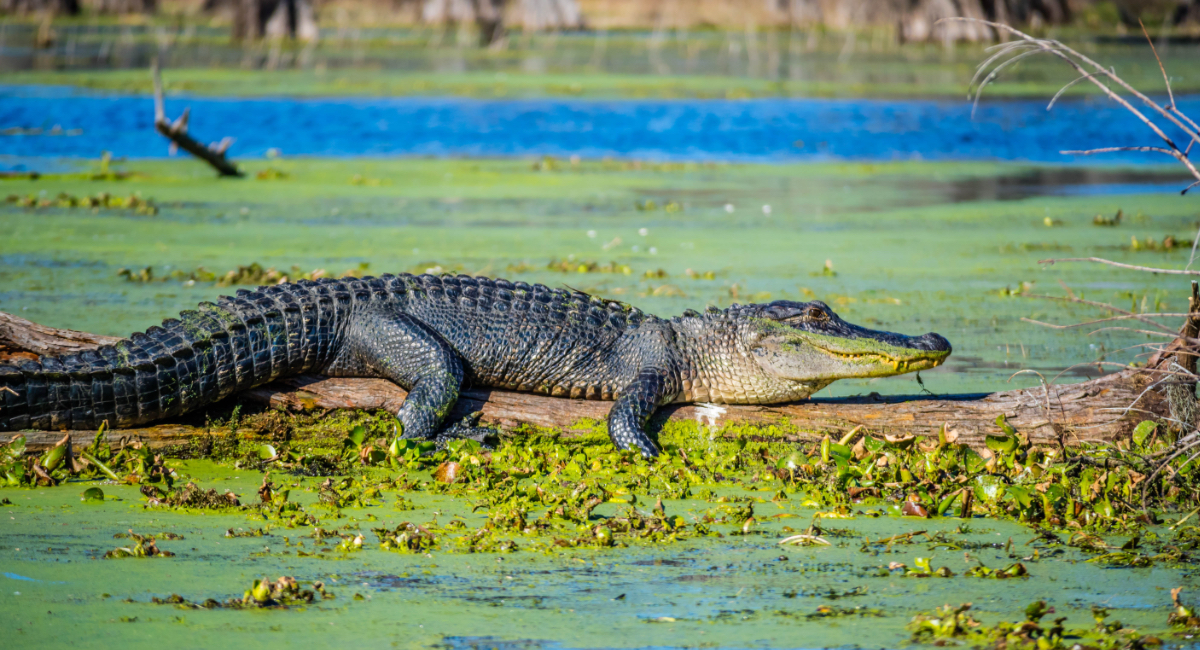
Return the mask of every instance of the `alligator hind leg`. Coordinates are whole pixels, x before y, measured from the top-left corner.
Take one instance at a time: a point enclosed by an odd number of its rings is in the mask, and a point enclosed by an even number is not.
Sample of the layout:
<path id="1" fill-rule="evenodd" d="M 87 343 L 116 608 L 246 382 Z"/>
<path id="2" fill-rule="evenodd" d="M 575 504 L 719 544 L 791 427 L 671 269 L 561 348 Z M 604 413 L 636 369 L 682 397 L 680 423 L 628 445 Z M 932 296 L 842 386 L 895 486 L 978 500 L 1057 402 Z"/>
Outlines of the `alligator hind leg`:
<path id="1" fill-rule="evenodd" d="M 386 378 L 406 389 L 409 393 L 397 415 L 402 424 L 404 438 L 434 439 L 442 423 L 457 401 L 463 378 L 462 360 L 445 339 L 434 330 L 410 315 L 378 312 L 366 312 L 357 317 L 345 335 L 342 351 L 324 371 L 329 376 L 369 376 Z"/>

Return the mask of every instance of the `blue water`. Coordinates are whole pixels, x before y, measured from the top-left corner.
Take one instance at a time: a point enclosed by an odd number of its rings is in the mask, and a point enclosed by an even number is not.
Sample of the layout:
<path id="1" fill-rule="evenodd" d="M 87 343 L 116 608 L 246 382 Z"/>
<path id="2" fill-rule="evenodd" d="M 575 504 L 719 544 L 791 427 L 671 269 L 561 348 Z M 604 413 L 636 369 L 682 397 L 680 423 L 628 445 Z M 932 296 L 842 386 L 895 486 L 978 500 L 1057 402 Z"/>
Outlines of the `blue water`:
<path id="1" fill-rule="evenodd" d="M 984 101 L 973 117 L 966 101 L 767 99 L 745 100 L 518 100 L 496 101 L 426 97 L 330 99 L 168 97 L 167 114 L 172 117 L 191 106 L 191 133 L 204 140 L 235 136 L 232 157 L 260 157 L 273 147 L 290 156 L 373 156 L 396 155 L 479 156 L 578 155 L 585 158 L 618 157 L 657 160 L 711 160 L 773 162 L 808 160 L 984 159 L 1060 163 L 1074 161 L 1059 150 L 1107 146 L 1160 144 L 1143 124 L 1108 100 L 1064 101 L 1047 113 L 1043 101 Z M 152 130 L 153 103 L 149 96 L 99 94 L 58 87 L 0 86 L 0 130 L 61 127 L 64 131 L 81 130 L 77 135 L 0 135 L 0 154 L 16 157 L 97 157 L 101 151 L 137 158 L 167 156 L 166 142 Z M 1095 157 L 1094 162 L 1171 163 L 1161 154 L 1128 153 Z M 1200 96 L 1179 100 L 1182 111 L 1200 114 Z"/>

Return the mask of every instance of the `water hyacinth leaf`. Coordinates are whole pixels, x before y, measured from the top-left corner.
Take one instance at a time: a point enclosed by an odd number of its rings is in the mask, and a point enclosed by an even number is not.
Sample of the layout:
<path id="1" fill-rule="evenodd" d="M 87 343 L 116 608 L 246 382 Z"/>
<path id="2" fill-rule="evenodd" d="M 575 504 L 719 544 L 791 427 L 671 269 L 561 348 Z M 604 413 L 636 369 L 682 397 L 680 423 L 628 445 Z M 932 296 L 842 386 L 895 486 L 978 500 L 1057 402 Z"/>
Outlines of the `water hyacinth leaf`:
<path id="1" fill-rule="evenodd" d="M 963 452 L 965 459 L 966 470 L 971 473 L 976 473 L 981 471 L 987 466 L 987 460 L 978 454 L 974 449 L 966 448 Z"/>
<path id="2" fill-rule="evenodd" d="M 984 475 L 974 478 L 974 491 L 977 499 L 988 503 L 996 503 L 1004 496 L 1007 487 L 1003 480 L 997 476 L 987 475 Z"/>
<path id="3" fill-rule="evenodd" d="M 366 439 L 366 430 L 361 424 L 353 428 L 347 436 L 347 441 L 357 447 L 361 447 Z"/>
<path id="4" fill-rule="evenodd" d="M 98 487 L 92 487 L 87 489 L 82 493 L 81 500 L 85 502 L 90 502 L 94 503 L 99 502 L 103 502 L 105 497 L 103 490 Z"/>
<path id="5" fill-rule="evenodd" d="M 862 440 L 863 447 L 870 452 L 878 452 L 885 448 L 885 443 L 871 436 L 864 436 Z"/>
<path id="6" fill-rule="evenodd" d="M 831 442 L 828 446 L 828 453 L 833 459 L 848 460 L 854 455 L 852 449 L 849 445 Z"/>
<path id="7" fill-rule="evenodd" d="M 257 455 L 260 460 L 270 460 L 276 458 L 278 454 L 275 448 L 269 444 L 262 444 L 257 449 Z"/>
<path id="8" fill-rule="evenodd" d="M 66 442 L 70 438 L 64 438 L 64 442 L 60 443 L 46 452 L 43 457 L 41 463 L 44 468 L 48 471 L 52 471 L 58 468 L 66 456 L 67 447 Z"/>
<path id="9" fill-rule="evenodd" d="M 1008 486 L 1005 491 L 1023 508 L 1029 508 L 1032 503 L 1032 494 L 1030 488 L 1015 486 Z"/>
<path id="10" fill-rule="evenodd" d="M 7 455 L 13 459 L 19 459 L 24 455 L 26 448 L 26 444 L 27 438 L 23 435 L 17 435 L 7 444 L 6 449 Z"/>
<path id="11" fill-rule="evenodd" d="M 1094 507 L 1095 514 L 1105 518 L 1110 518 L 1115 516 L 1115 511 L 1110 501 L 1106 498 L 1097 502 Z"/>
<path id="12" fill-rule="evenodd" d="M 1018 439 L 1014 436 L 998 436 L 990 434 L 986 436 L 985 441 L 987 448 L 998 454 L 1005 455 L 1012 454 L 1017 448 Z"/>
<path id="13" fill-rule="evenodd" d="M 786 457 L 782 458 L 777 462 L 776 467 L 778 469 L 797 470 L 809 461 L 803 454 L 797 452 L 793 452 Z"/>
<path id="14" fill-rule="evenodd" d="M 942 499 L 938 506 L 937 511 L 938 516 L 944 516 L 947 511 L 949 511 L 954 502 L 965 495 L 965 490 L 959 490 L 954 492 Z"/>
<path id="15" fill-rule="evenodd" d="M 1147 441 L 1154 432 L 1158 424 L 1152 421 L 1143 421 L 1137 425 L 1132 434 L 1132 441 L 1139 447 L 1144 447 Z"/>
<path id="16" fill-rule="evenodd" d="M 271 585 L 269 580 L 265 578 L 257 581 L 250 592 L 251 597 L 256 601 L 262 603 L 270 599 L 271 591 Z"/>
<path id="17" fill-rule="evenodd" d="M 1005 436 L 1016 438 L 1017 432 L 1013 427 L 1007 423 L 1006 417 L 1003 413 L 997 416 L 995 423 L 1001 430 Z"/>

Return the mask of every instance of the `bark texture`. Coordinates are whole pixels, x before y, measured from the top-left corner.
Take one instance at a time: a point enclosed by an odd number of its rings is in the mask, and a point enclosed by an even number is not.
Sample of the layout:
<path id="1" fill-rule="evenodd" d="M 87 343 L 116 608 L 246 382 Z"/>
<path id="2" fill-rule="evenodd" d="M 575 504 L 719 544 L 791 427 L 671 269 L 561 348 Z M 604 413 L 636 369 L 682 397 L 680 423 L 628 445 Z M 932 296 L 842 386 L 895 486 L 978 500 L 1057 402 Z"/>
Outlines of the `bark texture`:
<path id="1" fill-rule="evenodd" d="M 898 435 L 928 435 L 945 426 L 965 443 L 981 447 L 987 434 L 999 432 L 994 422 L 999 414 L 1038 443 L 1073 445 L 1119 439 L 1145 418 L 1170 417 L 1170 404 L 1159 392 L 1145 389 L 1160 375 L 1156 369 L 1124 371 L 1082 383 L 961 396 L 870 396 L 854 398 L 822 399 L 772 406 L 708 405 L 673 405 L 662 409 L 651 424 L 652 431 L 666 421 L 695 421 L 713 428 L 729 423 L 783 427 L 792 441 L 818 440 L 828 433 L 836 437 L 860 425 L 872 433 Z M 296 411 L 338 409 L 397 410 L 407 394 L 403 389 L 385 380 L 296 376 L 248 391 L 242 398 L 277 408 Z M 559 428 L 570 434 L 582 420 L 604 420 L 613 402 L 576 400 L 487 389 L 464 390 L 452 418 L 482 410 L 483 421 L 509 431 L 523 425 Z M 74 352 L 117 340 L 107 337 L 46 327 L 0 312 L 0 358 Z M 206 433 L 203 429 L 166 424 L 154 427 L 108 432 L 112 442 L 125 438 L 137 439 L 155 447 L 177 445 Z M 26 433 L 32 450 L 52 444 L 62 437 L 61 432 Z M 71 432 L 74 440 L 87 444 L 96 434 L 92 431 Z"/>

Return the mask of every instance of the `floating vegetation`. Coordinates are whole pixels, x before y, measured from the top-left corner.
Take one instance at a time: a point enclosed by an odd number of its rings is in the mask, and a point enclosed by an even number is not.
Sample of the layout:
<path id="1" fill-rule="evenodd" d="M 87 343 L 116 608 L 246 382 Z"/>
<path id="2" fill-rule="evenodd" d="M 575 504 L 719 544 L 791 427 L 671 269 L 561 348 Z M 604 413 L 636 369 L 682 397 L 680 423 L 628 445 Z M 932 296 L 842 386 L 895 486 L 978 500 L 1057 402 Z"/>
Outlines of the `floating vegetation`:
<path id="1" fill-rule="evenodd" d="M 1119 209 L 1113 217 L 1106 217 L 1100 214 L 1095 215 L 1092 220 L 1092 224 L 1096 226 L 1107 227 L 1114 227 L 1120 225 L 1123 217 L 1123 210 Z"/>
<path id="2" fill-rule="evenodd" d="M 287 172 L 275 167 L 269 167 L 259 171 L 255 174 L 255 178 L 259 180 L 285 180 L 290 178 L 290 174 Z"/>
<path id="3" fill-rule="evenodd" d="M 635 201 L 634 206 L 637 211 L 655 211 L 661 208 L 664 212 L 671 213 L 683 212 L 684 208 L 683 204 L 677 201 L 669 200 L 660 205 L 652 199 Z"/>
<path id="4" fill-rule="evenodd" d="M 393 184 L 390 180 L 368 177 L 359 174 L 355 174 L 350 180 L 350 184 L 357 186 L 377 187 Z"/>
<path id="5" fill-rule="evenodd" d="M 152 199 L 146 199 L 134 193 L 124 197 L 103 192 L 93 195 L 75 196 L 62 191 L 53 197 L 31 194 L 24 196 L 13 194 L 7 196 L 7 202 L 21 207 L 32 208 L 105 209 L 120 209 L 129 210 L 138 215 L 151 216 L 158 214 L 158 208 Z"/>
<path id="6" fill-rule="evenodd" d="M 1087 648 L 1136 649 L 1162 645 L 1162 640 L 1152 635 L 1139 634 L 1137 630 L 1125 627 L 1118 621 L 1108 621 L 1108 611 L 1100 607 L 1092 607 L 1092 614 L 1096 624 L 1093 629 L 1067 629 L 1064 624 L 1068 617 L 1057 617 L 1048 625 L 1041 621 L 1056 609 L 1040 599 L 1025 607 L 1023 620 L 1013 622 L 1003 621 L 993 626 L 984 625 L 969 613 L 972 606 L 969 602 L 955 607 L 947 605 L 932 612 L 915 616 L 908 626 L 914 642 L 938 645 L 959 644 L 999 650 L 1061 650 Z M 1173 597 L 1180 591 L 1172 590 Z M 1177 605 L 1177 609 L 1187 609 Z"/>
<path id="7" fill-rule="evenodd" d="M 139 535 L 129 529 L 128 538 L 132 539 L 137 543 L 132 547 L 119 547 L 105 553 L 104 559 L 141 558 L 160 557 L 174 557 L 175 553 L 165 550 L 161 550 L 157 547 L 155 537 Z"/>
<path id="8" fill-rule="evenodd" d="M 1035 281 L 1021 281 L 1015 288 L 1010 285 L 994 291 L 995 294 L 1004 297 L 1017 297 L 1029 295 L 1032 291 L 1035 285 Z"/>
<path id="9" fill-rule="evenodd" d="M 256 262 L 219 274 L 215 273 L 201 266 L 192 271 L 173 270 L 164 275 L 156 275 L 152 267 L 148 266 L 140 269 L 121 268 L 116 274 L 130 282 L 145 283 L 175 281 L 180 281 L 186 284 L 203 283 L 214 283 L 220 287 L 244 285 L 257 286 L 278 284 L 303 280 L 314 280 L 325 277 L 345 278 L 350 277 L 363 277 L 369 270 L 369 263 L 360 263 L 357 267 L 345 270 L 340 274 L 331 274 L 324 269 L 317 269 L 306 272 L 297 266 L 292 266 L 289 271 L 281 271 L 273 267 L 265 268 Z"/>
<path id="10" fill-rule="evenodd" d="M 564 273 L 604 273 L 630 275 L 634 272 L 630 266 L 611 261 L 604 264 L 591 260 L 576 260 L 573 255 L 563 259 L 554 258 L 545 266 L 546 270 Z M 507 268 L 510 272 L 519 273 L 536 270 L 536 268 L 523 263 L 515 265 L 511 264 Z"/>
<path id="11" fill-rule="evenodd" d="M 1132 236 L 1128 250 L 1135 252 L 1171 252 L 1178 249 L 1190 249 L 1193 244 L 1192 240 L 1188 239 L 1177 238 L 1172 235 L 1166 235 L 1160 241 L 1148 236 L 1139 240 L 1136 236 Z"/>
<path id="12" fill-rule="evenodd" d="M 162 605 L 172 605 L 181 609 L 287 609 L 293 606 L 301 606 L 313 604 L 319 595 L 322 600 L 335 598 L 334 593 L 326 591 L 324 583 L 319 581 L 311 583 L 311 589 L 304 589 L 301 582 L 289 576 L 283 576 L 274 582 L 264 578 L 257 580 L 251 588 L 245 591 L 240 599 L 232 598 L 222 602 L 211 598 L 199 603 L 192 602 L 175 593 L 165 598 L 154 597 L 151 602 Z"/>
<path id="13" fill-rule="evenodd" d="M 1017 244 L 1004 244 L 999 247 L 1000 254 L 1010 254 L 1034 252 L 1070 252 L 1074 249 L 1069 245 L 1056 242 L 1026 242 Z"/>
<path id="14" fill-rule="evenodd" d="M 835 277 L 838 275 L 834 268 L 832 260 L 827 259 L 821 270 L 810 273 L 810 276 L 817 277 Z"/>

